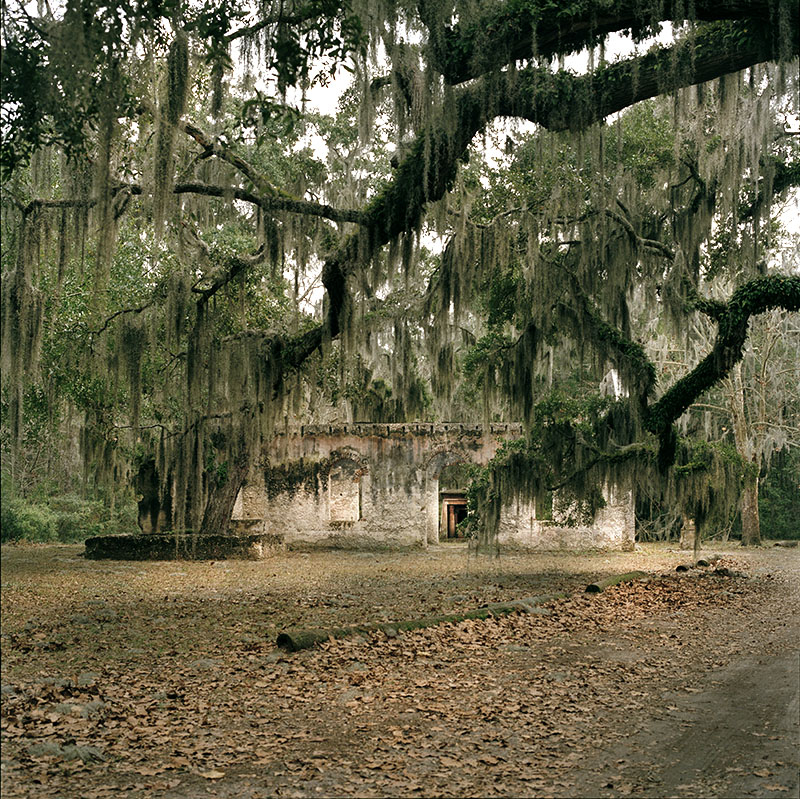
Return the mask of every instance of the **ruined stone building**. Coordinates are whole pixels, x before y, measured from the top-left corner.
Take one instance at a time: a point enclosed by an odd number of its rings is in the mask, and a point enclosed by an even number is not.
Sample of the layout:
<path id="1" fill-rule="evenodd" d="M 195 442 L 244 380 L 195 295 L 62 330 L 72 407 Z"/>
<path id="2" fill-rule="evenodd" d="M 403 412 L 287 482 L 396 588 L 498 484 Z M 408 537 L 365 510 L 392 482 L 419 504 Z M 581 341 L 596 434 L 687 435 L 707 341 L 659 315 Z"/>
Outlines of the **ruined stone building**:
<path id="1" fill-rule="evenodd" d="M 504 441 L 522 436 L 521 426 L 510 424 L 473 425 L 455 424 L 359 424 L 309 425 L 276 436 L 265 453 L 265 463 L 255 468 L 239 495 L 233 514 L 234 526 L 242 531 L 270 533 L 297 547 L 332 546 L 355 548 L 422 548 L 459 535 L 458 523 L 465 517 L 468 465 L 486 465 Z M 556 512 L 539 519 L 531 503 L 514 499 L 502 511 L 497 542 L 504 548 L 552 550 L 563 549 L 632 549 L 634 544 L 634 515 L 632 493 L 607 487 L 604 492 L 606 502 L 589 525 L 567 526 Z"/>

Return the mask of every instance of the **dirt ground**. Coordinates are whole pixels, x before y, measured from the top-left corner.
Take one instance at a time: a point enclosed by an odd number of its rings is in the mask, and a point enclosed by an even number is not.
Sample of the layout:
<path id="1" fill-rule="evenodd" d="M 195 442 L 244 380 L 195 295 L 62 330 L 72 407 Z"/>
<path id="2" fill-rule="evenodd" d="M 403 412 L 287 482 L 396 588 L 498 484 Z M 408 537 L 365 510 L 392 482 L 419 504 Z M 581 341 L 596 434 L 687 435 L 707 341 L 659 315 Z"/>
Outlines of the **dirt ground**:
<path id="1" fill-rule="evenodd" d="M 715 547 L 734 576 L 712 575 L 713 569 L 674 570 L 691 556 L 653 544 L 633 553 L 502 555 L 498 560 L 471 556 L 464 547 L 450 545 L 407 554 L 289 553 L 263 562 L 137 563 L 83 560 L 80 546 L 2 547 L 2 795 L 9 797 L 228 797 L 316 796 L 799 797 L 800 550 Z M 329 642 L 319 648 L 289 655 L 273 647 L 278 631 L 292 626 L 322 627 L 451 613 L 489 603 L 567 590 L 569 598 L 547 603 L 540 612 Z M 582 589 L 596 578 L 640 568 L 653 578 L 588 595 Z"/>

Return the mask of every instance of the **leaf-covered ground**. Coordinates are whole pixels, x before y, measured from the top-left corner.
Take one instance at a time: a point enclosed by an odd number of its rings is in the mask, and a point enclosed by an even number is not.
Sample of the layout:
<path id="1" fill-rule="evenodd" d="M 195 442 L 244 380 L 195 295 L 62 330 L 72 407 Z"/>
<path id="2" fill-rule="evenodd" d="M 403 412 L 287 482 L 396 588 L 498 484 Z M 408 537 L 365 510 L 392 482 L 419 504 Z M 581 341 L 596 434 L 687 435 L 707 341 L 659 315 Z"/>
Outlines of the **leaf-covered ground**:
<path id="1" fill-rule="evenodd" d="M 445 547 L 409 554 L 290 553 L 262 562 L 136 563 L 84 561 L 79 546 L 3 547 L 2 626 L 3 796 L 71 797 L 466 796 L 797 796 L 797 656 L 800 561 L 798 550 L 726 551 L 723 563 L 735 576 L 713 575 L 713 569 L 674 573 L 688 555 L 653 546 L 631 553 L 535 555 L 476 558 L 461 548 Z M 329 626 L 432 615 L 565 589 L 571 597 L 544 605 L 543 612 L 450 624 L 403 634 L 332 641 L 320 648 L 287 656 L 272 646 L 279 629 L 295 626 Z M 634 569 L 646 571 L 654 578 L 586 596 L 581 589 L 598 577 Z"/>

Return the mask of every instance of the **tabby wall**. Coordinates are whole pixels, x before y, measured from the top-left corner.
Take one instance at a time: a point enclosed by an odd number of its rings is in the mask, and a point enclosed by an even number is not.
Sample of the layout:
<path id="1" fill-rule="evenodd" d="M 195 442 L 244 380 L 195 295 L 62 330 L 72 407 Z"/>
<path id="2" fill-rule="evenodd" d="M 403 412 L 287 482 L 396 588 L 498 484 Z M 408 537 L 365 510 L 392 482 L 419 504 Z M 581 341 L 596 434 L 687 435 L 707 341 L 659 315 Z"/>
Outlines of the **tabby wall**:
<path id="1" fill-rule="evenodd" d="M 440 540 L 441 492 L 449 487 L 439 480 L 446 467 L 460 463 L 487 464 L 504 441 L 522 436 L 521 426 L 511 424 L 473 425 L 451 424 L 349 424 L 345 425 L 307 426 L 276 436 L 264 454 L 264 464 L 254 470 L 238 498 L 232 518 L 250 531 L 261 531 L 281 536 L 287 544 L 304 547 L 337 547 L 366 549 L 423 548 Z M 591 526 L 571 528 L 537 520 L 530 506 L 513 502 L 502 514 L 499 542 L 506 547 L 548 549 L 577 548 L 633 548 L 633 509 L 630 494 L 613 497 Z"/>

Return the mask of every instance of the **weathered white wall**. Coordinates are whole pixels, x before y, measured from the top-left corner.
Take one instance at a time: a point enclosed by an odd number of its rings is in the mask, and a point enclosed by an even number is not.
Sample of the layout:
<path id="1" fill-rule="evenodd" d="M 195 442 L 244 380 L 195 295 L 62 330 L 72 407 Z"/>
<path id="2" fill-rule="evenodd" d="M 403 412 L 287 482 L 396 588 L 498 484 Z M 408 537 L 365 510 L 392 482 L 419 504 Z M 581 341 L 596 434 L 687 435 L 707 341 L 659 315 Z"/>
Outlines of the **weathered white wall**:
<path id="1" fill-rule="evenodd" d="M 396 425 L 353 424 L 334 426 L 308 426 L 276 437 L 264 455 L 271 468 L 256 469 L 237 499 L 233 519 L 263 520 L 262 531 L 281 536 L 287 544 L 308 547 L 389 548 L 425 547 L 440 540 L 439 476 L 445 467 L 464 462 L 485 465 L 495 454 L 503 440 L 520 437 L 521 426 L 500 424 L 489 427 L 453 424 L 418 424 Z M 515 502 L 502 513 L 498 542 L 506 547 L 543 549 L 632 548 L 634 531 L 632 498 L 629 493 L 614 498 L 609 491 L 608 502 L 591 527 L 562 527 L 535 519 L 530 506 Z M 296 478 L 291 482 L 281 478 L 282 469 L 291 467 Z M 308 475 L 306 480 L 297 480 L 296 475 Z"/>
<path id="2" fill-rule="evenodd" d="M 632 492 L 606 487 L 602 492 L 607 505 L 598 511 L 591 525 L 567 526 L 555 519 L 551 521 L 537 519 L 533 504 L 518 498 L 502 509 L 498 534 L 498 542 L 503 548 L 550 550 L 614 549 L 628 551 L 633 550 L 635 543 L 634 501 Z"/>

